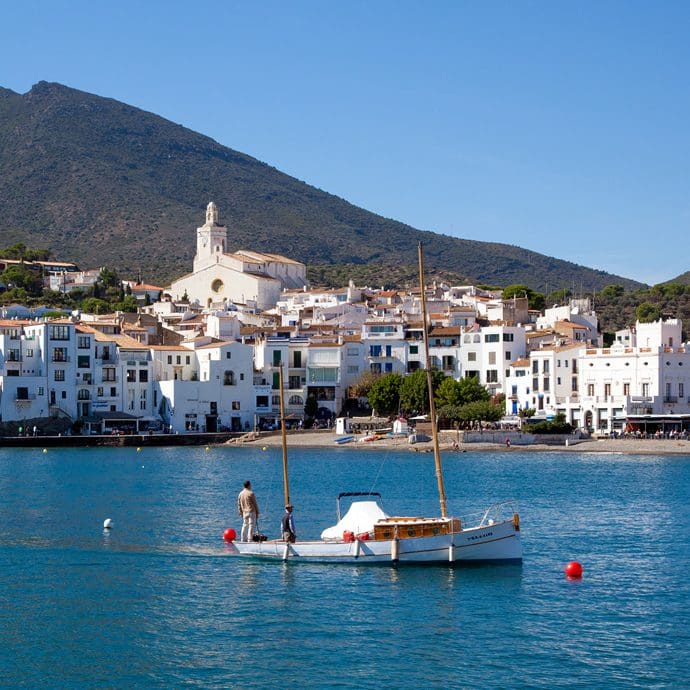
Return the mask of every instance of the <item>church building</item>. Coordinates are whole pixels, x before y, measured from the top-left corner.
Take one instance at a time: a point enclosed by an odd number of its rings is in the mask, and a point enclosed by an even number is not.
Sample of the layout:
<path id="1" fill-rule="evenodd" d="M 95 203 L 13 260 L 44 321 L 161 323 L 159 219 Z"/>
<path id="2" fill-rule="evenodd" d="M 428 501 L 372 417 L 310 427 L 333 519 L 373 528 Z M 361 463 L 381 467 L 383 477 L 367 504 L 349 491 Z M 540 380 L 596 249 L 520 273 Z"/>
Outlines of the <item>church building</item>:
<path id="1" fill-rule="evenodd" d="M 227 227 L 220 224 L 218 207 L 211 201 L 206 208 L 206 223 L 196 230 L 197 240 L 192 272 L 173 282 L 168 291 L 173 301 L 180 301 L 186 296 L 190 302 L 197 302 L 202 306 L 222 309 L 232 303 L 253 305 L 260 310 L 272 308 L 278 302 L 283 289 L 302 289 L 306 284 L 306 265 L 280 255 L 244 250 L 227 253 Z"/>

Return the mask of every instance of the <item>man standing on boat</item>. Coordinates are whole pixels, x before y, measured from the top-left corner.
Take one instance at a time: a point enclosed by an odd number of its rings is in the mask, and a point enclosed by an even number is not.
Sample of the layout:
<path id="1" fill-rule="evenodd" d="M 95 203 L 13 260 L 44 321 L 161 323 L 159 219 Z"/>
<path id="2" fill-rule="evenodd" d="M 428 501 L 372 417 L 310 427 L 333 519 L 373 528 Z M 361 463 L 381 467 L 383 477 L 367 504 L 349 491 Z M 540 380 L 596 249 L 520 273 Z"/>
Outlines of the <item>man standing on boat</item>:
<path id="1" fill-rule="evenodd" d="M 290 503 L 285 506 L 285 512 L 281 520 L 281 528 L 283 541 L 295 544 L 296 536 L 293 513 L 293 507 Z"/>
<path id="2" fill-rule="evenodd" d="M 251 541 L 256 530 L 259 514 L 259 510 L 257 501 L 249 480 L 244 482 L 244 487 L 238 496 L 238 510 L 239 514 L 243 519 L 243 523 L 241 533 L 241 542 L 247 542 Z"/>

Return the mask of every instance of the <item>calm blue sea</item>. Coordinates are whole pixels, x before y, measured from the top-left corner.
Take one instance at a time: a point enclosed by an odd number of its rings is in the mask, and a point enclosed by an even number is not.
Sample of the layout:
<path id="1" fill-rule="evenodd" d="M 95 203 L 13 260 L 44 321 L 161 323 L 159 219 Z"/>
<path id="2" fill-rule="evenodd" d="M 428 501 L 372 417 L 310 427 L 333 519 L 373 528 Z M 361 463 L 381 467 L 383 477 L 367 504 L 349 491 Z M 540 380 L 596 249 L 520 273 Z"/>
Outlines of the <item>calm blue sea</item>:
<path id="1" fill-rule="evenodd" d="M 1 687 L 98 688 L 672 688 L 688 687 L 690 652 L 690 457 L 666 457 L 505 452 L 444 454 L 449 511 L 459 516 L 479 510 L 498 498 L 519 500 L 525 559 L 522 566 L 446 567 L 331 566 L 250 563 L 229 558 L 221 537 L 225 527 L 239 527 L 234 504 L 244 478 L 252 479 L 263 513 L 260 529 L 277 537 L 283 499 L 280 449 L 204 448 L 165 449 L 0 449 L 0 683 Z M 343 449 L 293 451 L 290 457 L 291 493 L 299 537 L 314 537 L 335 521 L 335 497 L 342 490 L 379 490 L 389 513 L 439 513 L 432 455 L 408 452 Z M 582 581 L 567 581 L 562 568 L 573 558 L 582 562 L 586 572 Z M 116 527 L 107 534 L 101 527 L 105 518 L 113 518 Z"/>

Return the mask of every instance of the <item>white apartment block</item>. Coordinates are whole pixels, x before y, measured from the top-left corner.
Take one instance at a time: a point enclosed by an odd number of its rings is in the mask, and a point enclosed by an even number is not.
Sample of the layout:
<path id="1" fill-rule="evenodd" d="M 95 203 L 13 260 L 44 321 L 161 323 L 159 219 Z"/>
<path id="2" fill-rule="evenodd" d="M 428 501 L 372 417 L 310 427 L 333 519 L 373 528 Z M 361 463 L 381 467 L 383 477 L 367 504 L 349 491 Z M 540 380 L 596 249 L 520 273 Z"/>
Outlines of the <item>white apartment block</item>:
<path id="1" fill-rule="evenodd" d="M 564 413 L 568 422 L 580 426 L 579 379 L 579 359 L 584 353 L 587 346 L 583 344 L 568 344 L 563 346 L 545 347 L 529 352 L 529 358 L 521 359 L 511 365 L 506 383 L 506 415 L 517 415 L 520 410 L 530 408 L 536 410 L 535 418 L 550 418 L 558 413 Z"/>
<path id="2" fill-rule="evenodd" d="M 372 373 L 376 374 L 399 373 L 403 374 L 407 371 L 408 349 L 403 321 L 399 319 L 394 320 L 368 321 L 362 325 L 361 338 L 366 358 L 366 368 Z"/>
<path id="3" fill-rule="evenodd" d="M 644 324 L 636 323 L 637 346 L 627 347 L 620 343 L 615 343 L 609 348 L 592 348 L 586 350 L 580 362 L 580 392 L 583 426 L 597 430 L 608 431 L 621 428 L 624 420 L 649 415 L 690 415 L 690 350 L 682 346 L 682 323 L 677 319 Z"/>
<path id="4" fill-rule="evenodd" d="M 506 380 L 510 374 L 510 366 L 514 361 L 525 357 L 526 351 L 525 329 L 520 326 L 491 325 L 483 327 L 473 327 L 470 331 L 463 333 L 460 351 L 460 364 L 463 377 L 473 376 L 494 395 L 506 392 Z"/>

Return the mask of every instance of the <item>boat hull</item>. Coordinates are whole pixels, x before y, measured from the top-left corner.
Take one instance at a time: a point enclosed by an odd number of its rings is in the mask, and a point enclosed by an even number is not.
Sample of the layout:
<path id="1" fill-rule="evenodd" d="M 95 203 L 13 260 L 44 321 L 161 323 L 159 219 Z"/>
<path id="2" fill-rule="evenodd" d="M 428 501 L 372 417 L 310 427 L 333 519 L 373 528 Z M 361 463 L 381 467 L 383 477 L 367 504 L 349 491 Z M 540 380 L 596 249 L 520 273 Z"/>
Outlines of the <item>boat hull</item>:
<path id="1" fill-rule="evenodd" d="M 372 563 L 417 564 L 431 563 L 444 564 L 491 562 L 520 562 L 522 558 L 522 549 L 519 530 L 512 519 L 496 524 L 466 529 L 456 533 L 386 540 L 322 541 L 306 541 L 290 544 L 280 541 L 250 542 L 234 542 L 227 545 L 233 555 L 262 559 L 295 562 L 353 563 L 360 564 Z"/>

